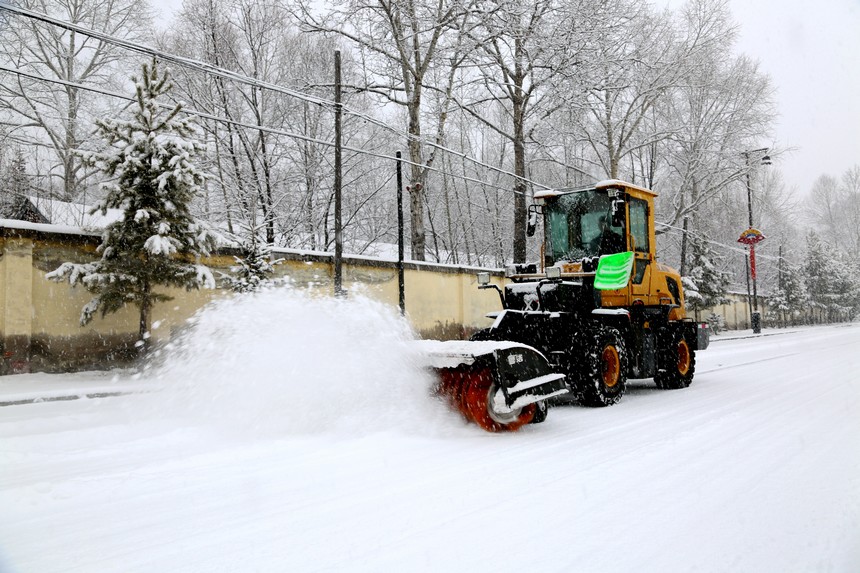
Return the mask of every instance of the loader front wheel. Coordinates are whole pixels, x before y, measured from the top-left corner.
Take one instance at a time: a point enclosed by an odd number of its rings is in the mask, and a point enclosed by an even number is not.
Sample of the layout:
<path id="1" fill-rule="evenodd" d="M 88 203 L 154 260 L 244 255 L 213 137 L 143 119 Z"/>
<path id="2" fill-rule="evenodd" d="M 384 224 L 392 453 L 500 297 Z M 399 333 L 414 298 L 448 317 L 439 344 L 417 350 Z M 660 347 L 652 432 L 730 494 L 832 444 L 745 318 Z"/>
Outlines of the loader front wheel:
<path id="1" fill-rule="evenodd" d="M 628 359 L 624 342 L 618 330 L 613 328 L 602 328 L 592 333 L 591 344 L 587 344 L 584 360 L 584 371 L 578 388 L 582 404 L 591 407 L 601 407 L 615 404 L 622 396 L 625 390 L 628 365 Z"/>
<path id="2" fill-rule="evenodd" d="M 688 387 L 692 382 L 695 370 L 695 352 L 686 339 L 683 333 L 679 330 L 666 337 L 665 342 L 658 350 L 658 357 L 657 372 L 654 377 L 657 387 L 663 389 L 680 389 Z"/>
<path id="3" fill-rule="evenodd" d="M 463 391 L 461 409 L 466 416 L 477 423 L 483 429 L 493 432 L 515 431 L 534 420 L 536 408 L 534 404 L 511 410 L 504 407 L 502 397 L 498 395 L 501 391 L 495 383 L 490 370 L 481 370 L 469 376 Z"/>
<path id="4" fill-rule="evenodd" d="M 531 422 L 533 424 L 543 423 L 546 419 L 548 415 L 548 410 L 549 406 L 547 401 L 542 401 L 534 404 L 535 408 L 535 412 L 533 418 Z"/>

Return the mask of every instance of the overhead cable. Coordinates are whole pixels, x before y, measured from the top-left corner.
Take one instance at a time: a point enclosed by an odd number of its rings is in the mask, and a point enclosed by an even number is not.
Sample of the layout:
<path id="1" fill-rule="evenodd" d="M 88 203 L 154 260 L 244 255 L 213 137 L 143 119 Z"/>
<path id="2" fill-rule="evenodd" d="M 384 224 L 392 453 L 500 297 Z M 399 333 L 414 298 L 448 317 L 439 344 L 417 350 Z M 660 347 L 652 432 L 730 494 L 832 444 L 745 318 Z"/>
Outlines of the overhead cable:
<path id="1" fill-rule="evenodd" d="M 5 10 L 24 17 L 36 20 L 74 32 L 81 33 L 110 44 L 119 46 L 131 51 L 144 54 L 185 67 L 254 87 L 267 89 L 324 107 L 334 108 L 336 102 L 314 96 L 276 84 L 250 77 L 201 61 L 158 50 L 148 46 L 117 37 L 72 23 L 57 19 L 42 13 L 32 11 L 12 5 L 0 0 L 0 10 Z M 395 128 L 373 117 L 339 104 L 343 111 L 372 123 L 408 139 L 417 140 L 424 144 L 459 157 L 482 167 L 514 178 L 543 189 L 549 189 L 549 187 L 503 169 L 487 164 L 465 154 L 432 141 L 419 138 Z M 431 171 L 439 171 L 425 165 L 406 161 Z M 492 185 L 497 188 L 504 189 L 516 194 L 523 194 L 514 190 Z"/>

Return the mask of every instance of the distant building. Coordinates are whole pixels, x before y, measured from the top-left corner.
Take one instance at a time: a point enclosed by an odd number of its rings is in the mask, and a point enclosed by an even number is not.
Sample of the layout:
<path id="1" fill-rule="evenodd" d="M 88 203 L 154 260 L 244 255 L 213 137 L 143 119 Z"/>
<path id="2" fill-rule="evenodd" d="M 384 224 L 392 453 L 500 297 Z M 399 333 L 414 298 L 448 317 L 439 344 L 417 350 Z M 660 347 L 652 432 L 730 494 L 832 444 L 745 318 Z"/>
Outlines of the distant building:
<path id="1" fill-rule="evenodd" d="M 34 223 L 48 224 L 52 222 L 30 201 L 29 197 L 21 196 L 14 196 L 0 201 L 0 218 L 18 220 Z"/>
<path id="2" fill-rule="evenodd" d="M 92 212 L 95 206 L 78 203 L 68 202 L 34 196 L 19 196 L 10 197 L 0 202 L 0 219 L 8 219 L 61 226 L 78 228 L 87 231 L 99 232 L 111 223 L 122 219 L 124 213 L 118 209 L 109 209 L 105 215 L 100 211 Z"/>

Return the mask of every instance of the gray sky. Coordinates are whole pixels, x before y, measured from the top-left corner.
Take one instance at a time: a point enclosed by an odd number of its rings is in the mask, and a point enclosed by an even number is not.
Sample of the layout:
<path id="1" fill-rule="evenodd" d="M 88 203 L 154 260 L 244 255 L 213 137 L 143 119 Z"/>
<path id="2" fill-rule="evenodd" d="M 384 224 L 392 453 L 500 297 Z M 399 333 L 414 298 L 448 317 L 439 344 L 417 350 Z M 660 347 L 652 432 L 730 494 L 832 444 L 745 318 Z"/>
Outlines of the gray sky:
<path id="1" fill-rule="evenodd" d="M 729 0 L 735 21 L 741 26 L 737 50 L 761 62 L 761 70 L 770 75 L 777 90 L 778 121 L 773 141 L 761 141 L 757 147 L 776 145 L 783 148 L 794 148 L 773 165 L 782 171 L 788 188 L 795 188 L 800 196 L 806 195 L 817 177 L 825 173 L 838 177 L 855 164 L 860 164 L 860 0 L 820 0 L 813 2 L 802 0 Z M 181 6 L 181 0 L 151 0 L 152 4 L 168 19 L 173 10 Z M 683 0 L 656 0 L 670 6 L 679 6 Z"/>
<path id="2" fill-rule="evenodd" d="M 775 166 L 782 170 L 788 187 L 797 189 L 799 195 L 806 195 L 818 175 L 827 173 L 838 177 L 855 164 L 860 164 L 860 0 L 819 0 L 813 3 L 802 0 L 730 0 L 733 16 L 741 26 L 738 50 L 760 61 L 762 70 L 770 75 L 778 91 L 777 98 L 779 117 L 775 135 L 777 144 L 782 147 L 794 147 L 794 151 L 785 155 Z M 762 147 L 772 143 L 764 141 Z"/>

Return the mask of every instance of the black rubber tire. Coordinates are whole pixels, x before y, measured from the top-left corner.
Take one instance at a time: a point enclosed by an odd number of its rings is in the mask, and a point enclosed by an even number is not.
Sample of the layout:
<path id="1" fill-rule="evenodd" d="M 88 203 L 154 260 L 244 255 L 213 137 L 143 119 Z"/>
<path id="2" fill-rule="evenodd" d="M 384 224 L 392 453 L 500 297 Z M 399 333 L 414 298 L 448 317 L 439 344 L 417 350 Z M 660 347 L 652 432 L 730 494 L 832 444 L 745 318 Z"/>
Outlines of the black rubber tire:
<path id="1" fill-rule="evenodd" d="M 623 338 L 616 328 L 602 327 L 586 335 L 585 350 L 581 364 L 582 372 L 576 388 L 581 404 L 590 407 L 603 407 L 613 405 L 621 399 L 626 388 L 628 365 L 628 357 Z"/>
<path id="2" fill-rule="evenodd" d="M 549 406 L 545 400 L 535 404 L 536 409 L 535 410 L 534 416 L 531 422 L 532 424 L 536 424 L 544 422 L 548 416 L 548 412 Z"/>
<path id="3" fill-rule="evenodd" d="M 679 329 L 666 333 L 658 338 L 657 361 L 657 371 L 654 377 L 657 388 L 669 390 L 686 388 L 691 384 L 694 376 L 696 359 L 695 358 L 695 351 L 686 339 L 684 332 Z"/>

